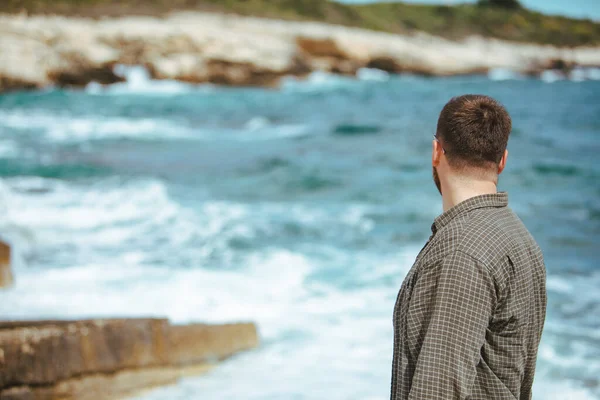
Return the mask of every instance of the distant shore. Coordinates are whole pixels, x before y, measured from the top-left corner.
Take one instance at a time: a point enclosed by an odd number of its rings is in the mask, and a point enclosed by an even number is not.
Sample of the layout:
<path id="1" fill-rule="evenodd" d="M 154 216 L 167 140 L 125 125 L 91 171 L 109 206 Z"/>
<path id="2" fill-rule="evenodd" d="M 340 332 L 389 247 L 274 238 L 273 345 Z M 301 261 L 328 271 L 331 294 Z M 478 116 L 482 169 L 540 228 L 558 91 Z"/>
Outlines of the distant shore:
<path id="1" fill-rule="evenodd" d="M 579 19 L 553 15 L 546 15 L 524 7 L 516 0 L 479 0 L 472 3 L 462 3 L 450 5 L 405 3 L 399 0 L 390 1 L 382 0 L 364 4 L 344 3 L 333 0 L 151 0 L 4 0 L 0 4 L 0 14 L 55 15 L 100 19 L 130 16 L 148 16 L 162 18 L 173 12 L 207 12 L 266 18 L 289 21 L 317 22 L 405 35 L 422 32 L 452 40 L 462 40 L 472 36 L 478 36 L 522 43 L 531 43 L 564 47 L 600 46 L 600 23 L 587 19 Z"/>
<path id="2" fill-rule="evenodd" d="M 155 79 L 168 79 L 196 83 L 208 83 L 239 86 L 275 86 L 283 76 L 305 76 L 315 71 L 353 75 L 363 68 L 373 68 L 392 73 L 409 73 L 430 76 L 447 76 L 467 74 L 481 74 L 499 68 L 535 76 L 550 68 L 566 75 L 574 67 L 600 67 L 600 46 L 563 48 L 547 45 L 518 43 L 474 36 L 459 40 L 450 40 L 425 33 L 395 34 L 316 22 L 286 21 L 253 17 L 201 12 L 181 12 L 158 17 L 133 16 L 100 19 L 41 15 L 33 16 L 9 14 L 0 15 L 0 91 L 43 88 L 50 86 L 84 86 L 91 82 L 110 84 L 123 80 L 113 70 L 116 64 L 145 66 Z"/>

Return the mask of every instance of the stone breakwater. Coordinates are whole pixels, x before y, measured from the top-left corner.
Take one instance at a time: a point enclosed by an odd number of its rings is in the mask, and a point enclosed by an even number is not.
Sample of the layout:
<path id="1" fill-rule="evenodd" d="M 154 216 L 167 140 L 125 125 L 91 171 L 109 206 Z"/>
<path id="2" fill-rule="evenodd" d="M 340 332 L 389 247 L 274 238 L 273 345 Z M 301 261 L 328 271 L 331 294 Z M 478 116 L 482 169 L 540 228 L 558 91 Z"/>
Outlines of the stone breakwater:
<path id="1" fill-rule="evenodd" d="M 238 352 L 259 346 L 256 328 L 252 323 L 220 325 L 172 325 L 165 319 L 115 319 L 108 320 L 0 322 L 0 400 L 102 400 L 119 399 L 135 395 L 152 387 L 176 383 L 181 377 L 200 374 L 209 370 L 218 362 Z"/>
<path id="2" fill-rule="evenodd" d="M 582 48 L 568 49 L 542 45 L 524 44 L 474 37 L 459 41 L 452 41 L 426 34 L 398 35 L 318 23 L 281 21 L 221 14 L 199 13 L 174 13 L 161 18 L 133 16 L 100 20 L 51 16 L 0 15 L 0 90 L 39 88 L 53 85 L 68 86 L 81 86 L 93 81 L 103 84 L 118 82 L 123 79 L 112 71 L 115 64 L 144 65 L 155 79 L 172 79 L 196 83 L 207 82 L 228 85 L 274 86 L 283 75 L 302 76 L 315 71 L 352 75 L 362 68 L 374 68 L 393 73 L 412 73 L 436 76 L 483 73 L 496 68 L 504 68 L 527 74 L 535 74 L 549 67 L 565 71 L 574 66 L 600 66 L 600 48 Z"/>

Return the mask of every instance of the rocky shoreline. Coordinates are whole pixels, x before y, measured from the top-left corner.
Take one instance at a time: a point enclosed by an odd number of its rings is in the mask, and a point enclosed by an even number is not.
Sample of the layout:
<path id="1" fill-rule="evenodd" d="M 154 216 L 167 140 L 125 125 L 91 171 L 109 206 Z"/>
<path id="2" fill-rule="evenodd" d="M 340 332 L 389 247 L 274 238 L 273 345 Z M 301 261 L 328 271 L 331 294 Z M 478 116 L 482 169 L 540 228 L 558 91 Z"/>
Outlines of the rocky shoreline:
<path id="1" fill-rule="evenodd" d="M 445 76 L 482 73 L 499 68 L 535 76 L 550 68 L 566 75 L 574 67 L 600 67 L 600 47 L 561 48 L 474 37 L 461 41 L 452 41 L 426 34 L 400 35 L 319 23 L 282 21 L 222 14 L 186 12 L 170 14 L 164 17 L 129 17 L 97 19 L 51 16 L 0 15 L 0 91 L 42 88 L 52 86 L 83 86 L 91 82 L 109 84 L 122 81 L 123 77 L 113 72 L 116 64 L 145 66 L 155 79 L 170 79 L 194 83 L 208 83 L 238 86 L 275 86 L 283 76 L 305 76 L 314 71 L 353 75 L 363 68 L 374 68 L 393 73 L 410 73 L 428 76 Z"/>
<path id="2" fill-rule="evenodd" d="M 107 320 L 0 322 L 0 400 L 107 400 L 127 398 L 152 388 L 175 383 L 182 377 L 205 373 L 215 366 L 218 362 L 235 354 L 258 346 L 258 337 L 255 325 L 250 323 L 219 325 L 171 325 L 166 319 L 111 319 Z"/>

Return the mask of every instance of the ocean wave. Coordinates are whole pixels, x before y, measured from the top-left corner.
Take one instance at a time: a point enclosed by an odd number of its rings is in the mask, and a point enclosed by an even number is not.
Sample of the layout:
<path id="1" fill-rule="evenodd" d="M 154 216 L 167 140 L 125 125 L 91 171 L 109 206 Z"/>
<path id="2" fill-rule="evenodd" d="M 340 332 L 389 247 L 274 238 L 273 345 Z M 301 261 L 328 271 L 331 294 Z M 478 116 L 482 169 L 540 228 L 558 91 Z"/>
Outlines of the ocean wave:
<path id="1" fill-rule="evenodd" d="M 305 136 L 310 133 L 308 127 L 302 124 L 273 124 L 268 118 L 258 116 L 249 120 L 241 129 L 233 131 L 233 135 L 228 138 L 243 141 L 255 141 L 279 139 L 296 138 Z"/>
<path id="2" fill-rule="evenodd" d="M 553 83 L 559 81 L 565 80 L 566 78 L 564 74 L 560 72 L 552 70 L 544 70 L 540 75 L 540 79 L 544 82 L 549 83 Z"/>
<path id="3" fill-rule="evenodd" d="M 590 67 L 576 67 L 568 73 L 555 70 L 545 70 L 540 73 L 539 78 L 542 82 L 551 83 L 567 80 L 574 82 L 593 81 L 600 80 L 600 68 Z M 528 77 L 514 70 L 503 68 L 493 68 L 488 73 L 488 79 L 495 81 L 520 80 L 528 79 L 526 78 Z"/>
<path id="4" fill-rule="evenodd" d="M 150 74 L 146 68 L 142 66 L 137 66 L 115 65 L 114 70 L 115 74 L 126 80 L 124 82 L 107 85 L 103 85 L 93 82 L 87 85 L 85 90 L 88 94 L 95 95 L 127 95 L 168 96 L 173 96 L 203 91 L 205 92 L 213 90 L 210 85 L 194 85 L 173 80 L 155 80 L 151 78 Z"/>
<path id="5" fill-rule="evenodd" d="M 585 68 L 579 67 L 572 70 L 570 74 L 570 80 L 578 82 L 589 80 L 593 80 L 595 81 L 600 80 L 600 68 Z"/>
<path id="6" fill-rule="evenodd" d="M 41 258 L 49 266 L 64 266 L 88 264 L 91 260 L 111 259 L 114 254 L 128 253 L 127 247 L 138 249 L 149 249 L 152 242 L 157 237 L 149 237 L 148 233 L 155 229 L 164 229 L 172 219 L 180 222 L 171 224 L 183 233 L 186 229 L 184 212 L 180 212 L 179 208 L 169 200 L 163 185 L 156 181 L 125 183 L 112 179 L 100 182 L 84 189 L 78 185 L 52 179 L 30 178 L 6 178 L 4 198 L 10 217 L 11 225 L 26 233 L 28 238 L 26 246 L 31 249 L 32 266 L 36 266 L 35 259 Z"/>
<path id="7" fill-rule="evenodd" d="M 311 72 L 306 78 L 299 78 L 292 76 L 284 77 L 281 81 L 280 86 L 282 90 L 294 92 L 310 92 L 333 91 L 348 88 L 357 84 L 373 84 L 379 82 L 385 82 L 390 80 L 392 74 L 381 70 L 370 68 L 362 68 L 357 71 L 356 76 L 349 76 L 320 71 Z"/>
<path id="8" fill-rule="evenodd" d="M 94 184 L 83 186 L 58 180 L 20 177 L 7 179 L 5 186 L 8 192 L 4 197 L 11 216 L 12 223 L 31 232 L 38 253 L 52 258 L 59 257 L 55 262 L 77 265 L 127 252 L 129 248 L 142 251 L 147 259 L 160 265 L 186 265 L 194 267 L 209 267 L 216 264 L 228 268 L 240 268 L 236 261 L 236 257 L 243 257 L 248 250 L 257 251 L 265 246 L 289 244 L 289 240 L 304 241 L 321 237 L 323 241 L 332 239 L 352 241 L 363 236 L 373 225 L 366 216 L 369 209 L 357 205 L 346 207 L 343 218 L 337 217 L 327 209 L 315 209 L 308 206 L 273 203 L 248 204 L 222 201 L 199 202 L 193 209 L 184 207 L 172 197 L 164 183 L 157 180 L 122 181 L 117 178 L 103 179 Z M 301 183 L 315 190 L 320 183 L 302 179 Z"/>
<path id="9" fill-rule="evenodd" d="M 153 180 L 123 182 L 113 179 L 88 187 L 47 179 L 20 178 L 8 180 L 4 197 L 11 224 L 31 233 L 31 262 L 27 269 L 17 268 L 17 286 L 3 295 L 0 312 L 7 317 L 31 316 L 37 318 L 122 315 L 134 313 L 140 315 L 165 315 L 182 322 L 200 319 L 218 321 L 246 318 L 255 318 L 263 322 L 270 336 L 277 337 L 282 328 L 280 319 L 288 309 L 314 307 L 307 285 L 339 297 L 337 285 L 333 282 L 309 279 L 318 269 L 334 267 L 360 265 L 356 279 L 370 281 L 375 286 L 388 286 L 390 277 L 397 281 L 405 272 L 417 249 L 411 248 L 388 259 L 363 253 L 352 254 L 329 246 L 321 256 L 314 245 L 312 255 L 282 246 L 268 237 L 278 237 L 288 221 L 294 221 L 302 226 L 306 233 L 319 230 L 332 235 L 354 230 L 362 235 L 373 228 L 365 218 L 367 208 L 356 206 L 343 210 L 339 217 L 324 209 L 273 203 L 254 205 L 209 201 L 193 210 L 182 206 L 174 200 L 163 183 Z M 230 247 L 231 239 L 244 237 L 250 240 L 266 233 L 268 245 L 246 248 L 238 254 Z M 331 303 L 331 311 L 343 312 L 353 304 L 347 300 Z M 276 220 L 272 215 L 288 219 Z"/>
<path id="10" fill-rule="evenodd" d="M 145 140 L 149 141 L 160 140 L 192 140 L 209 141 L 213 140 L 250 141 L 259 141 L 296 138 L 311 134 L 309 128 L 306 124 L 274 124 L 266 118 L 258 116 L 251 119 L 244 125 L 237 128 L 221 128 L 217 127 L 203 128 L 193 128 L 184 122 L 167 119 L 146 117 L 140 118 L 112 116 L 113 117 L 91 116 L 81 116 L 17 109 L 15 110 L 0 110 L 0 129 L 4 128 L 18 139 L 18 133 L 24 132 L 45 137 L 48 141 L 67 143 L 83 143 L 88 141 L 126 139 Z M 18 141 L 13 139 L 0 142 L 0 157 L 10 158 L 20 155 Z"/>
<path id="11" fill-rule="evenodd" d="M 371 81 L 384 82 L 390 80 L 390 73 L 378 69 L 370 68 L 362 68 L 357 71 L 357 79 L 365 81 Z"/>
<path id="12" fill-rule="evenodd" d="M 40 111 L 18 110 L 0 110 L 0 126 L 15 131 L 38 132 L 53 141 L 64 142 L 78 142 L 92 140 L 126 138 L 144 139 L 173 138 L 199 138 L 203 134 L 175 123 L 166 119 L 150 118 L 104 117 L 98 115 L 88 116 L 75 116 L 67 114 L 59 114 Z"/>
<path id="13" fill-rule="evenodd" d="M 356 82 L 355 78 L 319 71 L 310 73 L 306 78 L 299 78 L 291 76 L 285 77 L 281 80 L 280 86 L 282 90 L 296 92 L 316 92 L 336 90 L 349 87 Z"/>
<path id="14" fill-rule="evenodd" d="M 577 67 L 571 71 L 566 74 L 560 71 L 552 70 L 547 70 L 542 72 L 540 76 L 541 80 L 547 83 L 553 83 L 559 81 L 568 80 L 573 82 L 594 81 L 600 80 L 600 68 L 584 67 Z"/>

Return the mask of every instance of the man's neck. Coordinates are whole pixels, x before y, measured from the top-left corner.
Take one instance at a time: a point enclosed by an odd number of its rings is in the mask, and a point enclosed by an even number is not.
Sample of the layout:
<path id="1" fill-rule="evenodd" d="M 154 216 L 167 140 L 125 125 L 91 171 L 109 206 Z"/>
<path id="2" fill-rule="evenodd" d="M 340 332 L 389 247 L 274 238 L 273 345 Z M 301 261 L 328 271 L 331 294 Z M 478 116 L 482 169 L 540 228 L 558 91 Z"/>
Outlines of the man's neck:
<path id="1" fill-rule="evenodd" d="M 483 181 L 459 178 L 455 178 L 443 183 L 442 184 L 443 211 L 445 212 L 464 201 L 477 196 L 488 194 L 493 194 L 497 193 L 497 187 L 495 183 L 490 181 Z"/>

